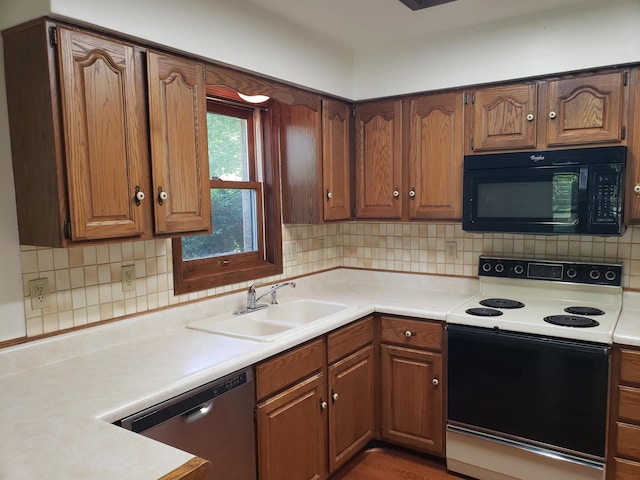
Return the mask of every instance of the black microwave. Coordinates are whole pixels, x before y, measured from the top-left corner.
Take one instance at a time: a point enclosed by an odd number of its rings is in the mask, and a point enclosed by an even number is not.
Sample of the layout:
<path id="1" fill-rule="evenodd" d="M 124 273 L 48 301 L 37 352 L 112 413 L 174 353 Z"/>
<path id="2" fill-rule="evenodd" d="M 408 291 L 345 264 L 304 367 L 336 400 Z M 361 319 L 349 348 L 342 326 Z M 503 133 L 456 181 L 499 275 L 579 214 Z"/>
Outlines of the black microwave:
<path id="1" fill-rule="evenodd" d="M 625 146 L 615 146 L 551 151 L 519 152 L 464 156 L 463 191 L 463 230 L 470 232 L 507 232 L 512 233 L 618 235 L 624 233 L 623 212 L 625 167 L 627 152 Z"/>

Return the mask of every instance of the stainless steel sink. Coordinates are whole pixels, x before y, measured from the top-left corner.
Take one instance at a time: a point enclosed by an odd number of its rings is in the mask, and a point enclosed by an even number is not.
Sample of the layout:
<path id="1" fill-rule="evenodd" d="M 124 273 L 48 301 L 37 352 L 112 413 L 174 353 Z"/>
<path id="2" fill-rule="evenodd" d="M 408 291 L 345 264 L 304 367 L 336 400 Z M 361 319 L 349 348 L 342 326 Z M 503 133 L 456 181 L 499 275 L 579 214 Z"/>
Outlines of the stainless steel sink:
<path id="1" fill-rule="evenodd" d="M 197 321 L 186 326 L 189 328 L 214 333 L 265 342 L 270 341 L 291 333 L 295 330 L 303 328 L 317 321 L 323 320 L 350 307 L 343 304 L 313 300 L 301 299 L 275 305 L 271 305 L 267 308 L 242 315 L 235 315 L 228 313 Z"/>

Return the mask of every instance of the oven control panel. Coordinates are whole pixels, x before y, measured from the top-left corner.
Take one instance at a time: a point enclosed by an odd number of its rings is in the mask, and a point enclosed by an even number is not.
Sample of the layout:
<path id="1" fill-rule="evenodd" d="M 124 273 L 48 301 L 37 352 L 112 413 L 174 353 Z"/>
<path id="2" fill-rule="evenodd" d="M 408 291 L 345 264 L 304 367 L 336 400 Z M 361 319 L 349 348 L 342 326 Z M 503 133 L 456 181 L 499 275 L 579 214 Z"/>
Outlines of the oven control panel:
<path id="1" fill-rule="evenodd" d="M 538 260 L 526 259 L 504 258 L 480 256 L 479 263 L 479 275 L 484 276 L 538 280 L 546 280 L 585 284 L 622 286 L 622 264 L 607 264 L 576 262 Z"/>

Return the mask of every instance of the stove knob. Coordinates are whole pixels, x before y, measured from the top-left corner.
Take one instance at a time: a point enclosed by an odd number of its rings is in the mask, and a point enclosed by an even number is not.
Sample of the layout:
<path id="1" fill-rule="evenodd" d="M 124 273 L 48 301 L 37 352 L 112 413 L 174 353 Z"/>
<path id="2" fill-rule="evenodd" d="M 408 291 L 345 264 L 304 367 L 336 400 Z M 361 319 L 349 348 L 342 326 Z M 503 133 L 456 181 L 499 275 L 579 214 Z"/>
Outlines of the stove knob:
<path id="1" fill-rule="evenodd" d="M 616 279 L 616 275 L 615 271 L 611 270 L 609 270 L 605 273 L 605 277 L 608 281 L 612 281 Z"/>
<path id="2" fill-rule="evenodd" d="M 576 278 L 577 274 L 577 270 L 574 268 L 569 268 L 567 271 L 567 277 L 571 279 L 572 279 Z"/>
<path id="3" fill-rule="evenodd" d="M 491 269 L 491 264 L 487 263 L 484 263 L 482 266 L 482 270 L 485 272 L 489 272 Z"/>
<path id="4" fill-rule="evenodd" d="M 523 274 L 524 270 L 524 267 L 521 265 L 519 264 L 514 267 L 514 274 L 515 272 L 518 276 L 519 275 Z"/>
<path id="5" fill-rule="evenodd" d="M 590 271 L 589 275 L 592 280 L 597 280 L 599 279 L 601 275 L 599 271 L 595 269 L 594 269 Z"/>
<path id="6" fill-rule="evenodd" d="M 498 273 L 502 273 L 504 270 L 504 265 L 500 263 L 498 263 L 495 267 L 495 271 Z"/>

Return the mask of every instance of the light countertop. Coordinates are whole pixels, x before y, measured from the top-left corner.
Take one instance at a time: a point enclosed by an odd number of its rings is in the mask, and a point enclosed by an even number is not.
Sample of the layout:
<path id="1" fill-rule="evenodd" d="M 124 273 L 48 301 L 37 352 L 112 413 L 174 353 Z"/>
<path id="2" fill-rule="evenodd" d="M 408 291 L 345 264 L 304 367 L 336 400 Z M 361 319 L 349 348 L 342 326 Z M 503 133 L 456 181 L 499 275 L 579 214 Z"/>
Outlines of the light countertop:
<path id="1" fill-rule="evenodd" d="M 51 478 L 106 480 L 129 478 L 154 480 L 190 461 L 192 455 L 113 425 L 111 423 L 186 391 L 260 361 L 374 312 L 445 321 L 447 312 L 477 293 L 478 281 L 473 279 L 339 269 L 298 279 L 296 289 L 282 288 L 278 295 L 282 303 L 303 297 L 351 305 L 342 312 L 270 342 L 260 342 L 207 333 L 186 328 L 187 324 L 242 307 L 246 299 L 244 292 L 206 300 L 0 350 L 0 479 L 25 480 Z M 614 334 L 614 342 L 640 347 L 640 293 L 625 293 L 623 311 Z"/>
<path id="2" fill-rule="evenodd" d="M 298 279 L 296 290 L 283 289 L 278 293 L 282 303 L 296 297 L 347 303 L 351 306 L 343 312 L 270 342 L 258 342 L 186 329 L 187 323 L 241 307 L 246 297 L 241 293 L 195 303 L 0 350 L 0 477 L 14 480 L 50 478 L 109 480 L 120 478 L 157 479 L 190 460 L 192 455 L 115 426 L 110 423 L 188 390 L 262 360 L 376 311 L 445 321 L 446 312 L 474 294 L 477 288 L 476 280 L 420 275 L 384 273 L 342 269 Z"/>

